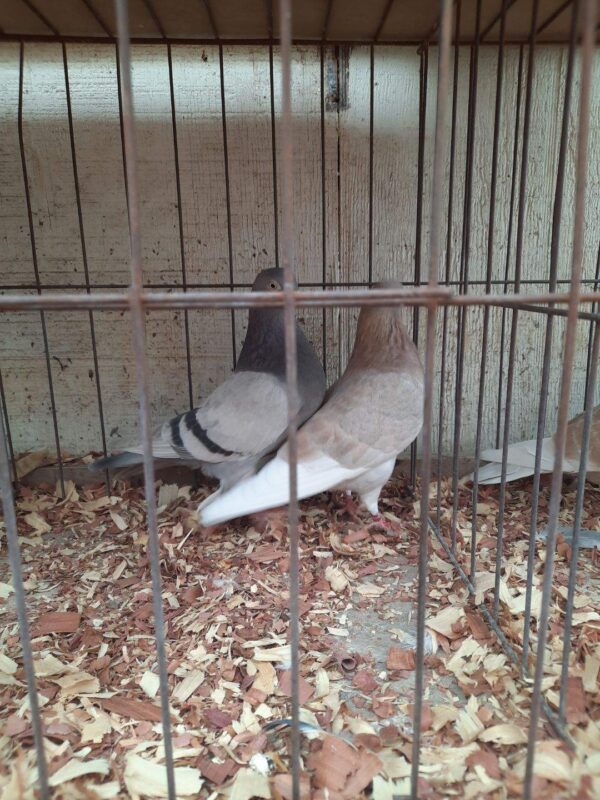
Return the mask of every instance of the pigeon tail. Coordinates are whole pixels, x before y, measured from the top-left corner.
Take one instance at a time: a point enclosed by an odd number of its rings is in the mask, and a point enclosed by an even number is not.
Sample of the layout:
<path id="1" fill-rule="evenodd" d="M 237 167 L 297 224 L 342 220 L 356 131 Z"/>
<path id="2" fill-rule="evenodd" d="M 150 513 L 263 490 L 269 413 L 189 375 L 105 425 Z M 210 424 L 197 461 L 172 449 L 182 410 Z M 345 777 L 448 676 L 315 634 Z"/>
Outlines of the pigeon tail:
<path id="1" fill-rule="evenodd" d="M 112 470 L 120 469 L 126 467 L 142 464 L 144 459 L 142 446 L 137 446 L 121 453 L 96 459 L 87 466 L 91 471 Z M 155 459 L 162 459 L 183 461 L 181 452 L 178 452 L 165 442 L 161 440 L 155 440 L 152 444 L 152 454 Z"/>
<path id="2" fill-rule="evenodd" d="M 199 506 L 198 513 L 199 521 L 204 526 L 215 525 L 232 519 L 283 505 L 289 502 L 289 465 L 283 457 L 277 456 L 264 467 L 259 473 L 239 483 L 229 491 L 212 495 Z M 298 499 L 303 499 L 335 487 L 362 473 L 364 469 L 350 469 L 344 467 L 331 457 L 322 454 L 312 460 L 299 463 L 297 469 L 297 489 Z"/>
<path id="3" fill-rule="evenodd" d="M 507 460 L 506 481 L 509 482 L 533 475 L 535 471 L 536 449 L 536 439 L 509 445 L 507 453 Z M 481 460 L 492 462 L 479 467 L 478 480 L 480 485 L 497 484 L 501 482 L 503 449 L 489 449 L 481 452 Z M 547 473 L 552 472 L 554 465 L 555 448 L 553 439 L 547 436 L 542 442 L 540 469 L 541 473 Z M 470 474 L 469 479 L 473 480 L 474 475 Z"/>
<path id="4" fill-rule="evenodd" d="M 143 463 L 143 455 L 138 453 L 130 452 L 124 452 L 119 454 L 103 457 L 95 460 L 88 465 L 88 469 L 94 472 L 106 470 L 114 470 Z"/>

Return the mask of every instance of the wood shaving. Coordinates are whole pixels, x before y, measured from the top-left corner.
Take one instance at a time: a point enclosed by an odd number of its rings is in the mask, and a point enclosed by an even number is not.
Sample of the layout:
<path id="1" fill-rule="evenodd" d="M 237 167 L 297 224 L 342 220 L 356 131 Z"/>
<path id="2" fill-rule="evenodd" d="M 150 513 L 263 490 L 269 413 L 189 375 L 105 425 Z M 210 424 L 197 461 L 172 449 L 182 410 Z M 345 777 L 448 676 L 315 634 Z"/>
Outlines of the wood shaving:
<path id="1" fill-rule="evenodd" d="M 108 496 L 103 487 L 81 489 L 68 482 L 64 501 L 55 487 L 20 487 L 17 498 L 17 516 L 50 781 L 67 799 L 167 796 L 144 499 L 142 489 L 119 482 Z M 291 797 L 289 736 L 291 651 L 289 641 L 286 513 L 279 510 L 208 530 L 198 528 L 194 510 L 207 489 L 159 485 L 161 572 L 177 795 L 204 798 Z M 414 626 L 419 523 L 411 493 L 403 478 L 395 478 L 382 497 L 382 511 L 395 528 L 389 535 L 370 525 L 369 514 L 349 515 L 327 494 L 300 505 L 300 675 L 303 733 L 301 797 L 384 800 L 409 792 L 415 657 Z M 424 798 L 516 798 L 521 796 L 531 692 L 475 605 L 483 602 L 492 611 L 499 488 L 481 486 L 477 512 L 479 532 L 475 545 L 476 595 L 470 598 L 435 538 L 431 538 L 426 623 L 428 629 L 419 790 Z M 598 610 L 599 561 L 591 550 L 580 553 L 574 613 L 567 701 L 567 728 L 577 747 L 571 754 L 544 721 L 540 727 L 535 773 L 537 795 L 588 800 L 600 795 L 599 727 L 600 617 Z M 12 587 L 7 565 L 0 575 L 0 800 L 33 800 L 36 776 L 31 723 Z M 522 648 L 531 481 L 508 486 L 498 623 L 518 656 Z M 570 552 L 559 536 L 544 686 L 547 700 L 557 708 Z M 470 489 L 461 484 L 458 497 L 456 557 L 468 572 L 471 564 Z M 535 654 L 545 542 L 537 542 L 530 631 Z M 441 529 L 448 542 L 453 509 L 451 482 L 442 481 Z M 584 503 L 582 524 L 588 529 L 600 529 L 598 500 L 589 492 Z M 560 525 L 571 524 L 576 489 L 566 487 Z M 547 523 L 549 484 L 541 481 L 540 527 Z M 412 605 L 410 630 L 398 615 L 401 603 Z M 265 762 L 274 768 L 258 772 L 251 766 Z"/>

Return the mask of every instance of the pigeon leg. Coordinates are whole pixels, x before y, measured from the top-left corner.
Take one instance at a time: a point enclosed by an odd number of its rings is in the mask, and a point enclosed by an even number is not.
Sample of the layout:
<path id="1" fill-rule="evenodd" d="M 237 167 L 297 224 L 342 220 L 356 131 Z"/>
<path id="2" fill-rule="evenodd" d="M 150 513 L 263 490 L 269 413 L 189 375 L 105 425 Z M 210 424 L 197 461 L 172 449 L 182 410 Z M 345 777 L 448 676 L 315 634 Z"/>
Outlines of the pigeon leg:
<path id="1" fill-rule="evenodd" d="M 345 490 L 343 502 L 338 505 L 339 513 L 346 514 L 354 520 L 358 522 L 360 521 L 359 515 L 360 507 L 353 498 L 351 490 Z"/>
<path id="2" fill-rule="evenodd" d="M 383 487 L 382 485 L 374 488 L 361 494 L 361 500 L 371 514 L 373 519 L 370 525 L 380 527 L 390 533 L 394 532 L 394 526 L 379 513 L 378 503 L 380 492 Z"/>

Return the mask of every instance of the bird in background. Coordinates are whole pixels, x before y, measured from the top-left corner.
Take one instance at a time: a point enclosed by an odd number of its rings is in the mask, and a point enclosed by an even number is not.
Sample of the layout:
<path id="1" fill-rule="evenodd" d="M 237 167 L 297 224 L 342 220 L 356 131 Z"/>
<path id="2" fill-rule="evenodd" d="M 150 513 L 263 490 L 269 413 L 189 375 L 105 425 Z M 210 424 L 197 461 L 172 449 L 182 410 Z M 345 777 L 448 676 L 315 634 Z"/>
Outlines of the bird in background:
<path id="1" fill-rule="evenodd" d="M 507 482 L 513 481 L 533 475 L 535 470 L 536 440 L 529 440 L 510 445 L 508 451 L 506 478 Z M 584 412 L 568 422 L 567 435 L 563 465 L 563 473 L 578 473 L 582 452 L 582 445 L 584 422 Z M 588 469 L 587 478 L 595 483 L 600 483 L 600 404 L 593 409 L 588 458 Z M 491 462 L 479 467 L 479 484 L 496 484 L 501 482 L 502 462 L 502 449 L 489 449 L 481 452 L 481 461 Z M 553 473 L 555 454 L 555 436 L 544 438 L 541 443 L 541 473 Z M 473 474 L 468 477 L 473 480 Z"/>
<path id="2" fill-rule="evenodd" d="M 402 324 L 400 307 L 366 307 L 360 312 L 354 346 L 347 368 L 328 393 L 325 403 L 298 432 L 297 488 L 299 500 L 332 489 L 344 489 L 356 492 L 370 513 L 380 522 L 378 503 L 380 492 L 392 473 L 397 456 L 417 437 L 423 422 L 424 374 L 417 350 Z M 199 521 L 207 526 L 252 513 L 279 506 L 289 501 L 289 473 L 287 442 L 281 446 L 276 456 L 255 475 L 239 483 L 229 491 L 218 490 L 199 506 Z M 376 288 L 394 288 L 398 283 L 383 283 Z"/>
<path id="3" fill-rule="evenodd" d="M 283 307 L 273 308 L 250 308 L 245 340 L 234 372 L 199 406 L 164 423 L 152 443 L 153 456 L 157 459 L 165 459 L 200 467 L 207 476 L 218 479 L 223 490 L 229 489 L 238 481 L 255 472 L 285 439 L 288 421 Z M 325 395 L 326 381 L 322 365 L 314 349 L 296 322 L 299 408 L 299 420 L 304 423 L 320 406 Z M 98 459 L 89 465 L 92 470 L 117 469 L 143 463 L 143 446 L 136 445 L 119 454 Z M 283 269 L 263 270 L 255 279 L 252 291 L 283 291 Z"/>

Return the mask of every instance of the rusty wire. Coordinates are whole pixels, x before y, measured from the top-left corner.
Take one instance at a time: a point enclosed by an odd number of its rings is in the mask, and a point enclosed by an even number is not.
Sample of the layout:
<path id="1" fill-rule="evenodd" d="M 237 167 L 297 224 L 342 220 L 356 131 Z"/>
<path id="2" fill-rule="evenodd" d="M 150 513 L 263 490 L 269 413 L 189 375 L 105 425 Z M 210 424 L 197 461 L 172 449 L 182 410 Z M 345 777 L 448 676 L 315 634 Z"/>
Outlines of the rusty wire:
<path id="1" fill-rule="evenodd" d="M 413 739 L 411 773 L 411 796 L 416 800 L 418 793 L 422 710 L 424 689 L 425 627 L 428 573 L 429 519 L 430 513 L 428 491 L 431 474 L 431 438 L 434 371 L 435 367 L 436 305 L 430 304 L 427 315 L 424 396 L 421 477 L 420 533 L 419 542 L 418 575 L 417 635 L 415 661 L 415 696 L 413 722 Z M 445 128 L 447 105 L 449 63 L 450 59 L 452 20 L 452 0 L 443 0 L 442 5 L 440 52 L 438 62 L 438 76 L 431 209 L 430 246 L 428 276 L 428 288 L 433 291 L 437 289 L 440 254 L 442 202 L 443 154 L 446 133 Z"/>
<path id="2" fill-rule="evenodd" d="M 529 736 L 528 740 L 524 787 L 524 799 L 529 800 L 532 796 L 537 731 L 542 699 L 542 687 L 549 623 L 549 616 L 556 543 L 562 486 L 562 472 L 567 433 L 570 393 L 576 342 L 577 310 L 580 299 L 583 252 L 584 217 L 588 158 L 589 120 L 592 67 L 595 39 L 596 0 L 582 0 L 582 40 L 581 73 L 575 185 L 575 201 L 570 296 L 565 334 L 557 428 L 555 436 L 555 458 L 549 508 L 546 544 L 546 557 L 543 574 L 541 608 L 538 626 L 536 662 L 531 703 Z"/>
<path id="3" fill-rule="evenodd" d="M 544 304 L 568 305 L 570 294 L 558 292 L 527 294 L 456 295 L 442 285 L 434 288 L 426 287 L 382 289 L 316 290 L 312 291 L 298 290 L 293 292 L 294 305 L 298 308 L 385 306 L 405 305 L 410 306 L 427 306 L 433 303 L 449 306 L 478 306 L 517 307 L 522 304 L 534 305 L 542 313 L 554 313 L 543 308 Z M 152 292 L 141 290 L 140 299 L 145 310 L 193 308 L 223 308 L 244 309 L 256 307 L 284 307 L 284 296 L 282 292 L 228 292 L 224 291 Z M 127 294 L 116 293 L 99 293 L 87 296 L 61 293 L 34 296 L 28 295 L 0 295 L 0 312 L 83 309 L 108 310 L 127 310 L 129 306 Z M 600 302 L 600 291 L 589 291 L 580 295 L 580 305 Z"/>
<path id="4" fill-rule="evenodd" d="M 139 403 L 140 430 L 143 449 L 144 478 L 148 535 L 148 552 L 151 572 L 152 596 L 160 694 L 162 732 L 164 744 L 168 800 L 176 800 L 176 793 L 170 715 L 170 706 L 165 637 L 165 620 L 163 611 L 160 560 L 160 546 L 157 521 L 154 466 L 152 447 L 152 429 L 149 406 L 144 313 L 140 223 L 134 112 L 131 82 L 131 70 L 127 0 L 115 0 L 119 37 L 119 54 L 121 86 L 123 139 L 127 173 L 129 227 L 131 255 L 131 287 L 127 300 L 130 308 Z"/>

